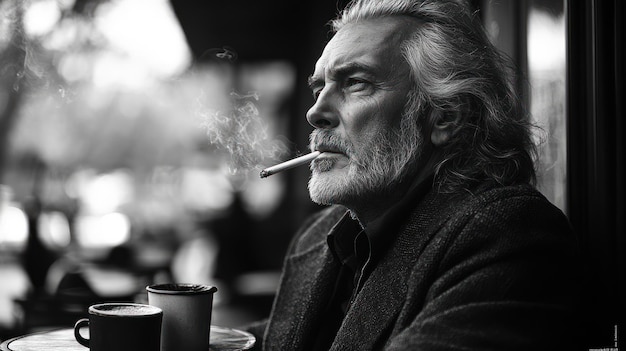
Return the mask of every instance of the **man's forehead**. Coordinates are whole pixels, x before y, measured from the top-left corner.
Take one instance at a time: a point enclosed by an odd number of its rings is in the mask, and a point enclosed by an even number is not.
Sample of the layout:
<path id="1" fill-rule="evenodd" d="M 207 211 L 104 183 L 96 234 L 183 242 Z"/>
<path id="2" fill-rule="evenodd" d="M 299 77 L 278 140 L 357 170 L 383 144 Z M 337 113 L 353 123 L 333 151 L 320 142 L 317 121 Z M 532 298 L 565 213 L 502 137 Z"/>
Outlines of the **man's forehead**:
<path id="1" fill-rule="evenodd" d="M 401 57 L 400 44 L 405 37 L 409 28 L 406 17 L 394 16 L 381 18 L 363 20 L 348 24 L 339 30 L 326 46 L 315 66 L 314 76 L 323 75 L 325 70 L 330 70 L 347 65 L 366 67 L 374 67 L 381 64 Z"/>
<path id="2" fill-rule="evenodd" d="M 327 73 L 342 72 L 348 73 L 367 72 L 371 72 L 375 71 L 377 67 L 381 66 L 381 62 L 377 59 L 381 55 L 377 55 L 371 51 L 352 50 L 347 52 L 337 53 L 326 55 L 322 55 L 316 64 L 314 75 L 323 75 Z"/>

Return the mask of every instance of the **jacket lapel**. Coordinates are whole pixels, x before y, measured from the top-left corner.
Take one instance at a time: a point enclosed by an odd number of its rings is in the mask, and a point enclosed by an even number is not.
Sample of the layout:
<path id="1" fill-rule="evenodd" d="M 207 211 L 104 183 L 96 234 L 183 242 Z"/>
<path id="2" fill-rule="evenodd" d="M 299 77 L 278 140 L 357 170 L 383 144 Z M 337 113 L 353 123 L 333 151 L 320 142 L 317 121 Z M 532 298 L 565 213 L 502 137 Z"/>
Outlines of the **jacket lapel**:
<path id="1" fill-rule="evenodd" d="M 454 209 L 447 202 L 447 196 L 442 195 L 434 196 L 432 191 L 413 210 L 408 221 L 401 226 L 400 232 L 383 255 L 356 297 L 341 326 L 330 350 L 371 350 L 381 346 L 395 327 L 394 323 L 406 302 L 408 290 L 407 281 L 421 253 L 437 231 L 444 223 Z M 283 274 L 268 327 L 266 330 L 264 350 L 303 350 L 311 341 L 309 337 L 328 301 L 340 267 L 329 250 L 325 239 L 332 225 L 312 226 L 318 233 L 309 237 L 317 237 L 314 246 L 304 245 L 307 249 L 287 257 L 285 262 Z M 325 218 L 330 223 L 336 223 L 346 210 L 337 209 Z M 289 293 L 280 294 L 283 289 Z"/>
<path id="2" fill-rule="evenodd" d="M 266 331 L 264 350 L 302 350 L 307 344 L 307 340 L 317 323 L 321 313 L 326 306 L 339 270 L 339 266 L 333 257 L 325 240 L 329 230 L 329 226 L 323 225 L 320 231 L 314 235 L 321 238 L 318 243 L 302 252 L 298 252 L 286 258 L 283 274 L 268 327 Z M 334 224 L 346 210 L 343 209 L 330 216 Z M 283 288 L 290 293 L 281 294 Z"/>
<path id="3" fill-rule="evenodd" d="M 331 350 L 372 350 L 382 346 L 380 344 L 391 332 L 398 315 L 407 301 L 408 279 L 420 255 L 436 232 L 443 224 L 447 216 L 445 209 L 441 207 L 441 198 L 433 197 L 431 192 L 412 212 L 408 222 L 402 226 L 399 234 L 381 258 L 378 264 L 364 284 L 362 289 L 356 297 L 338 333 Z"/>

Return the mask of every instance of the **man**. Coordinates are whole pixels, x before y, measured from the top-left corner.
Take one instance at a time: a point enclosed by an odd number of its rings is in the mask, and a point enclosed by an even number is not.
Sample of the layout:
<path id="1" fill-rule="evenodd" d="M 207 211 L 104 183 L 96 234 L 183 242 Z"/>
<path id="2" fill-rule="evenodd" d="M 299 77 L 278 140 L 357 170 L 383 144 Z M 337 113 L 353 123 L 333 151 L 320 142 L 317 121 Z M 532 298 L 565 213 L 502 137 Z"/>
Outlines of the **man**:
<path id="1" fill-rule="evenodd" d="M 532 140 L 528 120 L 507 77 L 506 61 L 491 44 L 466 3 L 452 0 L 355 0 L 332 22 L 334 34 L 317 62 L 309 83 L 316 101 L 306 115 L 313 128 L 310 149 L 324 152 L 311 163 L 310 196 L 314 202 L 330 206 L 310 220 L 294 239 L 287 254 L 280 285 L 269 320 L 248 329 L 257 336 L 257 348 L 267 350 L 571 350 L 575 345 L 577 288 L 576 247 L 566 217 L 530 185 L 534 180 Z"/>

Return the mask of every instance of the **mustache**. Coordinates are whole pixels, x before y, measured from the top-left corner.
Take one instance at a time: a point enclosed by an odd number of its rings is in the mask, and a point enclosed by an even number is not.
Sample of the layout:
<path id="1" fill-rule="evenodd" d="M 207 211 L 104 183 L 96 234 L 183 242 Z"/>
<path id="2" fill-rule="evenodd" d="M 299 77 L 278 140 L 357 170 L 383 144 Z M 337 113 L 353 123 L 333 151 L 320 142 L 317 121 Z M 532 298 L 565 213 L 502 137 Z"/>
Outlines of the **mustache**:
<path id="1" fill-rule="evenodd" d="M 353 156 L 353 148 L 351 144 L 335 134 L 333 132 L 325 130 L 314 130 L 309 137 L 310 143 L 309 143 L 311 151 L 317 150 L 321 148 L 339 152 L 343 153 L 349 156 Z"/>

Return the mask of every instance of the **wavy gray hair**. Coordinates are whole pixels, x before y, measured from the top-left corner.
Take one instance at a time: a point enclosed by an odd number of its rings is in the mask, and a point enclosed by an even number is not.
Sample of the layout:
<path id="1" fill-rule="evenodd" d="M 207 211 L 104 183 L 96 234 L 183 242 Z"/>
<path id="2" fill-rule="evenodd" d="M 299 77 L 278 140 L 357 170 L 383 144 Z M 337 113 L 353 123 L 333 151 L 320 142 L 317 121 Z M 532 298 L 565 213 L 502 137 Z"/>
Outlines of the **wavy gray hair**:
<path id="1" fill-rule="evenodd" d="M 403 56 L 411 67 L 414 87 L 406 106 L 409 118 L 416 118 L 432 108 L 451 113 L 461 113 L 463 119 L 452 139 L 444 148 L 444 157 L 437 167 L 435 181 L 441 191 L 451 192 L 461 189 L 469 189 L 472 185 L 486 180 L 506 185 L 522 182 L 535 183 L 534 157 L 537 151 L 531 133 L 532 125 L 511 79 L 513 71 L 510 60 L 497 50 L 489 40 L 480 21 L 467 3 L 461 0 L 353 0 L 331 24 L 334 33 L 346 24 L 364 19 L 392 16 L 410 16 L 419 20 L 414 32 L 402 45 Z"/>

